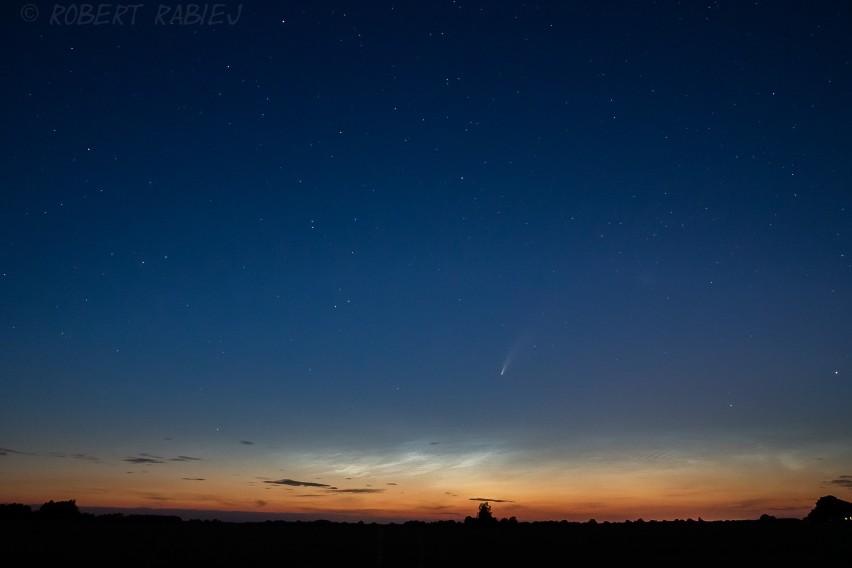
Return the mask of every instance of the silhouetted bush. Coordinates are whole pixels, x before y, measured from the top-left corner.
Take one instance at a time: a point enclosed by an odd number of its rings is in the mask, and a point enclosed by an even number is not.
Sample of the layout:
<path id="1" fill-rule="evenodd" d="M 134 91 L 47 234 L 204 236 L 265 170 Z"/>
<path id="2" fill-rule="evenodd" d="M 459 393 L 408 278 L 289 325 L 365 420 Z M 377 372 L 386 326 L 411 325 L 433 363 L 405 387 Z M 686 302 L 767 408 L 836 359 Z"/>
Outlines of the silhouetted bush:
<path id="1" fill-rule="evenodd" d="M 75 500 L 61 501 L 55 502 L 51 500 L 40 507 L 38 513 L 40 518 L 54 520 L 71 520 L 80 518 L 81 515 Z"/>
<path id="2" fill-rule="evenodd" d="M 29 518 L 32 514 L 31 506 L 18 503 L 12 503 L 10 504 L 0 504 L 0 519 L 9 520 L 17 520 Z"/>
<path id="3" fill-rule="evenodd" d="M 479 508 L 477 518 L 480 524 L 494 524 L 496 520 L 491 511 L 491 507 L 488 502 L 484 502 L 479 505 Z"/>
<path id="4" fill-rule="evenodd" d="M 831 495 L 819 498 L 814 509 L 807 515 L 806 520 L 822 522 L 830 522 L 845 521 L 852 522 L 852 503 L 840 499 Z"/>

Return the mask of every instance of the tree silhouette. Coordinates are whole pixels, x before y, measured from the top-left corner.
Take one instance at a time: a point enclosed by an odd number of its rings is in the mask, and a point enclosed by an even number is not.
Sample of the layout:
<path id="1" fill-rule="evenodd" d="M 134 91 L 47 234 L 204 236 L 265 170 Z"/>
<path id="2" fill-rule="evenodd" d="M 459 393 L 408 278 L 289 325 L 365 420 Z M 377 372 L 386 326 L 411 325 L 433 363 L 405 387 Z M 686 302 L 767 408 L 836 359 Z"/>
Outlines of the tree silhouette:
<path id="1" fill-rule="evenodd" d="M 482 502 L 479 506 L 477 517 L 478 521 L 482 524 L 492 524 L 496 522 L 496 518 L 492 515 L 490 503 L 486 502 Z"/>
<path id="2" fill-rule="evenodd" d="M 31 506 L 18 503 L 10 503 L 8 504 L 0 504 L 0 520 L 9 519 L 24 519 L 29 518 L 32 514 Z"/>
<path id="3" fill-rule="evenodd" d="M 828 495 L 819 498 L 813 510 L 806 516 L 806 520 L 811 521 L 827 522 L 846 521 L 852 518 L 852 502 L 848 502 L 840 499 L 832 495 Z"/>
<path id="4" fill-rule="evenodd" d="M 79 518 L 82 515 L 76 505 L 76 500 L 61 501 L 55 502 L 51 500 L 40 507 L 38 514 L 41 518 L 53 520 L 66 520 Z"/>

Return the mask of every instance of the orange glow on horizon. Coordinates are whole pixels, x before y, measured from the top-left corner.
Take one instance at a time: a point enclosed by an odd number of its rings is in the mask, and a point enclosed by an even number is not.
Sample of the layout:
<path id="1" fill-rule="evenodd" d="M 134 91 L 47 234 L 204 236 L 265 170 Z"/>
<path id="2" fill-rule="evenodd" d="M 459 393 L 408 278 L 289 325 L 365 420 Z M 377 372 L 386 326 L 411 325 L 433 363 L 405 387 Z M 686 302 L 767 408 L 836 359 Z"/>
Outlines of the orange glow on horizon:
<path id="1" fill-rule="evenodd" d="M 11 462 L 0 495 L 0 501 L 35 505 L 51 500 L 75 500 L 80 508 L 95 507 L 244 512 L 274 516 L 294 515 L 303 518 L 344 518 L 350 520 L 458 520 L 475 515 L 480 499 L 490 500 L 496 518 L 515 517 L 518 521 L 602 521 L 695 519 L 714 520 L 756 519 L 763 515 L 803 518 L 822 494 L 804 489 L 818 486 L 820 480 L 811 470 L 779 470 L 770 465 L 762 468 L 754 463 L 733 467 L 685 461 L 663 468 L 635 462 L 608 463 L 605 469 L 592 462 L 566 467 L 551 463 L 536 467 L 491 469 L 474 460 L 453 468 L 437 467 L 425 462 L 407 471 L 414 459 L 403 460 L 402 466 L 383 469 L 382 464 L 354 464 L 339 468 L 344 474 L 321 469 L 311 462 L 293 468 L 293 479 L 251 476 L 246 471 L 275 470 L 260 464 L 231 461 L 223 468 L 200 462 L 136 464 L 105 464 L 65 459 L 60 469 L 45 467 L 45 458 L 32 457 Z"/>

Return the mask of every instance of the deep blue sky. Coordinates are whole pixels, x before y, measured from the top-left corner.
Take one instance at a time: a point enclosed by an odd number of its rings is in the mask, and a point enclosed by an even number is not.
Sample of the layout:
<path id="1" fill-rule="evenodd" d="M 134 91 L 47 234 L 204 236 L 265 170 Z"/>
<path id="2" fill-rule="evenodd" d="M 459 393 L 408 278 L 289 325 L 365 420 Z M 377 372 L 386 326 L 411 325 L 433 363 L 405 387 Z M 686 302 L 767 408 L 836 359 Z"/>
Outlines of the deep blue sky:
<path id="1" fill-rule="evenodd" d="M 135 18 L 96 26 L 66 19 L 72 4 L 34 3 L 38 16 L 13 2 L 2 13 L 0 273 L 1 502 L 76 498 L 79 504 L 167 506 L 415 518 L 472 514 L 470 499 L 490 498 L 521 518 L 737 517 L 788 507 L 795 517 L 826 493 L 852 498 L 852 319 L 852 10 L 842 2 L 369 2 L 221 3 L 234 23 L 159 26 L 157 11 L 174 3 L 142 4 Z M 338 489 L 365 500 L 342 504 Z"/>

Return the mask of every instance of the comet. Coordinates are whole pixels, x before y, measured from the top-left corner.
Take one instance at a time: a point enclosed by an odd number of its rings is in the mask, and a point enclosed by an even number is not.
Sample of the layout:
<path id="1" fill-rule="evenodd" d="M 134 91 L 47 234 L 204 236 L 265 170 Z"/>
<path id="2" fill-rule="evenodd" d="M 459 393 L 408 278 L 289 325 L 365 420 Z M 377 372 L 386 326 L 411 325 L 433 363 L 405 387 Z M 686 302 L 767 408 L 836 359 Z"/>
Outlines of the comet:
<path id="1" fill-rule="evenodd" d="M 500 376 L 504 376 L 510 365 L 523 345 L 524 345 L 527 338 L 527 334 L 522 334 L 514 343 L 509 350 L 505 358 L 500 372 Z"/>
<path id="2" fill-rule="evenodd" d="M 500 372 L 500 375 L 503 376 L 508 368 L 514 356 L 516 349 L 512 348 L 514 349 L 510 350 L 505 359 Z"/>

